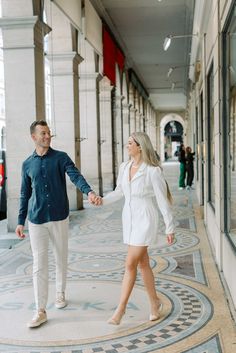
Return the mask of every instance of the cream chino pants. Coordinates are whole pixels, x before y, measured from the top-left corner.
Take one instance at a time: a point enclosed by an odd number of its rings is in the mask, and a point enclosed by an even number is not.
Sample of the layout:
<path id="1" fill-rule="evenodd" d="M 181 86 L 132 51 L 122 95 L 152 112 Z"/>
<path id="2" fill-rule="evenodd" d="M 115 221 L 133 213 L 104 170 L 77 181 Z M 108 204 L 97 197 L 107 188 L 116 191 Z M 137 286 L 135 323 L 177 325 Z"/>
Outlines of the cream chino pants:
<path id="1" fill-rule="evenodd" d="M 33 281 L 34 291 L 36 310 L 45 309 L 47 304 L 48 296 L 48 257 L 49 239 L 51 241 L 56 263 L 56 292 L 65 292 L 67 268 L 68 250 L 68 232 L 69 218 L 64 219 L 66 220 L 49 222 L 41 224 L 34 224 L 29 221 L 29 233 L 33 258 Z"/>

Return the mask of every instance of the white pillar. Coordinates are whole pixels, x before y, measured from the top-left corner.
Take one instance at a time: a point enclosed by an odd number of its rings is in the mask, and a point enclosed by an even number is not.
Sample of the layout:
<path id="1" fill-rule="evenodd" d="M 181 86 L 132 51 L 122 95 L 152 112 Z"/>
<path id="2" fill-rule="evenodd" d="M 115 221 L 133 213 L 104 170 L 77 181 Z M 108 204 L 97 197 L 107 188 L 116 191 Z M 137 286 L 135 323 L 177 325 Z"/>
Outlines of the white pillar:
<path id="1" fill-rule="evenodd" d="M 157 140 L 156 123 L 156 118 L 155 113 L 152 108 L 151 113 L 151 125 L 150 138 L 154 148 L 155 150 L 157 147 Z"/>
<path id="2" fill-rule="evenodd" d="M 140 129 L 140 114 L 138 111 L 136 114 L 136 122 L 135 127 L 136 125 L 136 131 L 138 131 L 139 133 Z"/>
<path id="3" fill-rule="evenodd" d="M 101 159 L 100 119 L 99 114 L 99 87 L 100 75 L 96 73 L 86 73 L 84 72 L 80 74 L 80 103 L 81 137 L 83 140 L 81 143 L 81 169 L 87 180 L 95 191 L 102 194 L 102 182 Z"/>
<path id="4" fill-rule="evenodd" d="M 115 122 L 115 136 L 116 152 L 117 170 L 118 171 L 120 165 L 123 161 L 123 131 L 122 124 L 123 126 L 122 106 L 122 101 L 123 97 L 121 96 L 115 96 Z"/>
<path id="5" fill-rule="evenodd" d="M 131 107 L 130 110 L 130 132 L 132 133 L 136 131 L 136 113 L 137 109 L 133 107 Z"/>
<path id="6" fill-rule="evenodd" d="M 129 158 L 127 151 L 127 145 L 130 134 L 130 106 L 128 103 L 124 103 L 123 106 L 123 157 L 124 161 L 127 161 Z"/>
<path id="7" fill-rule="evenodd" d="M 76 166 L 80 169 L 80 148 L 79 113 L 79 89 L 78 66 L 82 59 L 76 52 L 64 52 L 60 53 L 56 53 L 52 55 L 48 55 L 48 59 L 50 60 L 52 69 L 51 79 L 53 103 L 52 108 L 53 110 L 52 115 L 54 119 L 55 138 L 53 139 L 52 144 L 53 148 L 67 152 L 71 159 L 75 162 Z M 67 189 L 70 207 L 71 210 L 81 209 L 83 207 L 82 200 L 82 194 L 67 177 Z"/>
<path id="8" fill-rule="evenodd" d="M 45 119 L 44 82 L 44 52 L 43 48 L 44 34 L 48 31 L 48 27 L 38 20 L 38 16 L 32 16 L 32 1 L 25 1 L 25 6 L 14 8 L 9 1 L 2 1 L 2 12 L 4 17 L 0 18 L 0 26 L 2 27 L 4 64 L 5 87 L 6 131 L 7 164 L 8 176 L 7 182 L 8 188 L 7 192 L 8 196 L 8 210 L 7 214 L 8 228 L 11 231 L 15 229 L 19 207 L 20 188 L 21 180 L 21 170 L 22 162 L 33 152 L 34 146 L 30 137 L 29 126 L 35 119 Z"/>
<path id="9" fill-rule="evenodd" d="M 105 192 L 113 190 L 115 184 L 113 168 L 113 157 L 112 134 L 112 108 L 111 91 L 114 87 L 110 85 L 110 81 L 105 77 L 100 81 L 100 120 L 101 142 L 101 156 L 102 172 L 103 188 L 103 192 Z"/>

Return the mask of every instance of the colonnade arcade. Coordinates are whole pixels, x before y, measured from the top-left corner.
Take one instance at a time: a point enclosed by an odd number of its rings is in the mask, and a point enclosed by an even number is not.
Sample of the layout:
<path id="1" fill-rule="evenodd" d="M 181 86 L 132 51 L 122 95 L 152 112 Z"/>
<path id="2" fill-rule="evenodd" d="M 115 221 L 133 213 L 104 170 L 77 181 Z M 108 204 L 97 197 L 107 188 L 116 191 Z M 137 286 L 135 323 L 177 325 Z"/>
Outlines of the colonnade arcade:
<path id="1" fill-rule="evenodd" d="M 82 17 L 82 30 L 52 0 L 40 1 L 24 0 L 24 6 L 17 6 L 17 0 L 9 1 L 3 0 L 1 21 L 3 41 L 6 107 L 6 144 L 7 154 L 8 178 L 8 227 L 11 231 L 16 225 L 20 188 L 20 172 L 22 161 L 32 153 L 33 147 L 29 132 L 29 125 L 36 119 L 47 119 L 53 134 L 52 147 L 67 152 L 81 170 L 83 174 L 94 189 L 101 194 L 105 191 L 113 189 L 119 164 L 127 159 L 126 144 L 130 133 L 134 131 L 147 131 L 156 149 L 157 147 L 156 113 L 149 100 L 138 89 L 130 79 L 126 69 L 122 70 L 116 64 L 116 81 L 114 85 L 103 73 L 103 55 L 94 48 L 85 37 L 83 31 L 83 22 L 87 19 Z M 68 182 L 68 192 L 71 209 L 82 209 L 82 195 L 75 188 L 71 182 Z"/>

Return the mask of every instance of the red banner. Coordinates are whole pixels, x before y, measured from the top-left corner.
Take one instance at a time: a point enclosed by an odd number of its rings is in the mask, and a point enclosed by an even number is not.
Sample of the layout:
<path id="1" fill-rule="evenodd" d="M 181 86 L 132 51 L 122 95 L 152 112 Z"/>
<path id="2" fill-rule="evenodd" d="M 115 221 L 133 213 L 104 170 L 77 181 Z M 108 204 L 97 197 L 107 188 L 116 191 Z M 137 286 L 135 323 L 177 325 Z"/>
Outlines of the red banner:
<path id="1" fill-rule="evenodd" d="M 116 61 L 120 69 L 123 71 L 125 63 L 125 57 L 124 55 L 118 47 L 116 49 Z"/>
<path id="2" fill-rule="evenodd" d="M 107 31 L 105 27 L 103 27 L 103 49 L 104 71 L 104 75 L 108 77 L 113 85 L 115 85 L 116 81 L 116 62 L 121 70 L 123 70 L 124 69 L 125 59 L 124 55 L 120 49 L 117 46 L 109 32 Z"/>
<path id="3" fill-rule="evenodd" d="M 104 70 L 104 75 L 108 77 L 113 85 L 115 85 L 116 79 L 115 71 L 116 55 L 116 47 L 114 42 L 108 31 L 104 28 L 103 29 L 103 50 Z"/>

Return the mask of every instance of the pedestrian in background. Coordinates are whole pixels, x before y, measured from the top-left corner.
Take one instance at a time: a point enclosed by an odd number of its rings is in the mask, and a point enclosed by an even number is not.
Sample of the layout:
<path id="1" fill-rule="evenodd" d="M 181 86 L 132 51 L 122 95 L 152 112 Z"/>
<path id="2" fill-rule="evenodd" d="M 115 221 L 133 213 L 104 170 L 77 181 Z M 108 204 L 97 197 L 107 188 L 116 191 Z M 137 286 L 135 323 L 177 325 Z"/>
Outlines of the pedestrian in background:
<path id="1" fill-rule="evenodd" d="M 180 167 L 179 184 L 179 190 L 183 190 L 185 187 L 186 169 L 186 163 L 185 148 L 183 144 L 181 144 L 179 150 L 178 156 L 178 160 L 180 163 Z"/>
<path id="2" fill-rule="evenodd" d="M 187 183 L 186 190 L 190 190 L 192 187 L 193 180 L 194 176 L 194 162 L 193 164 L 195 152 L 192 152 L 192 150 L 190 146 L 189 146 L 187 147 L 186 148 L 186 167 L 187 179 Z"/>

